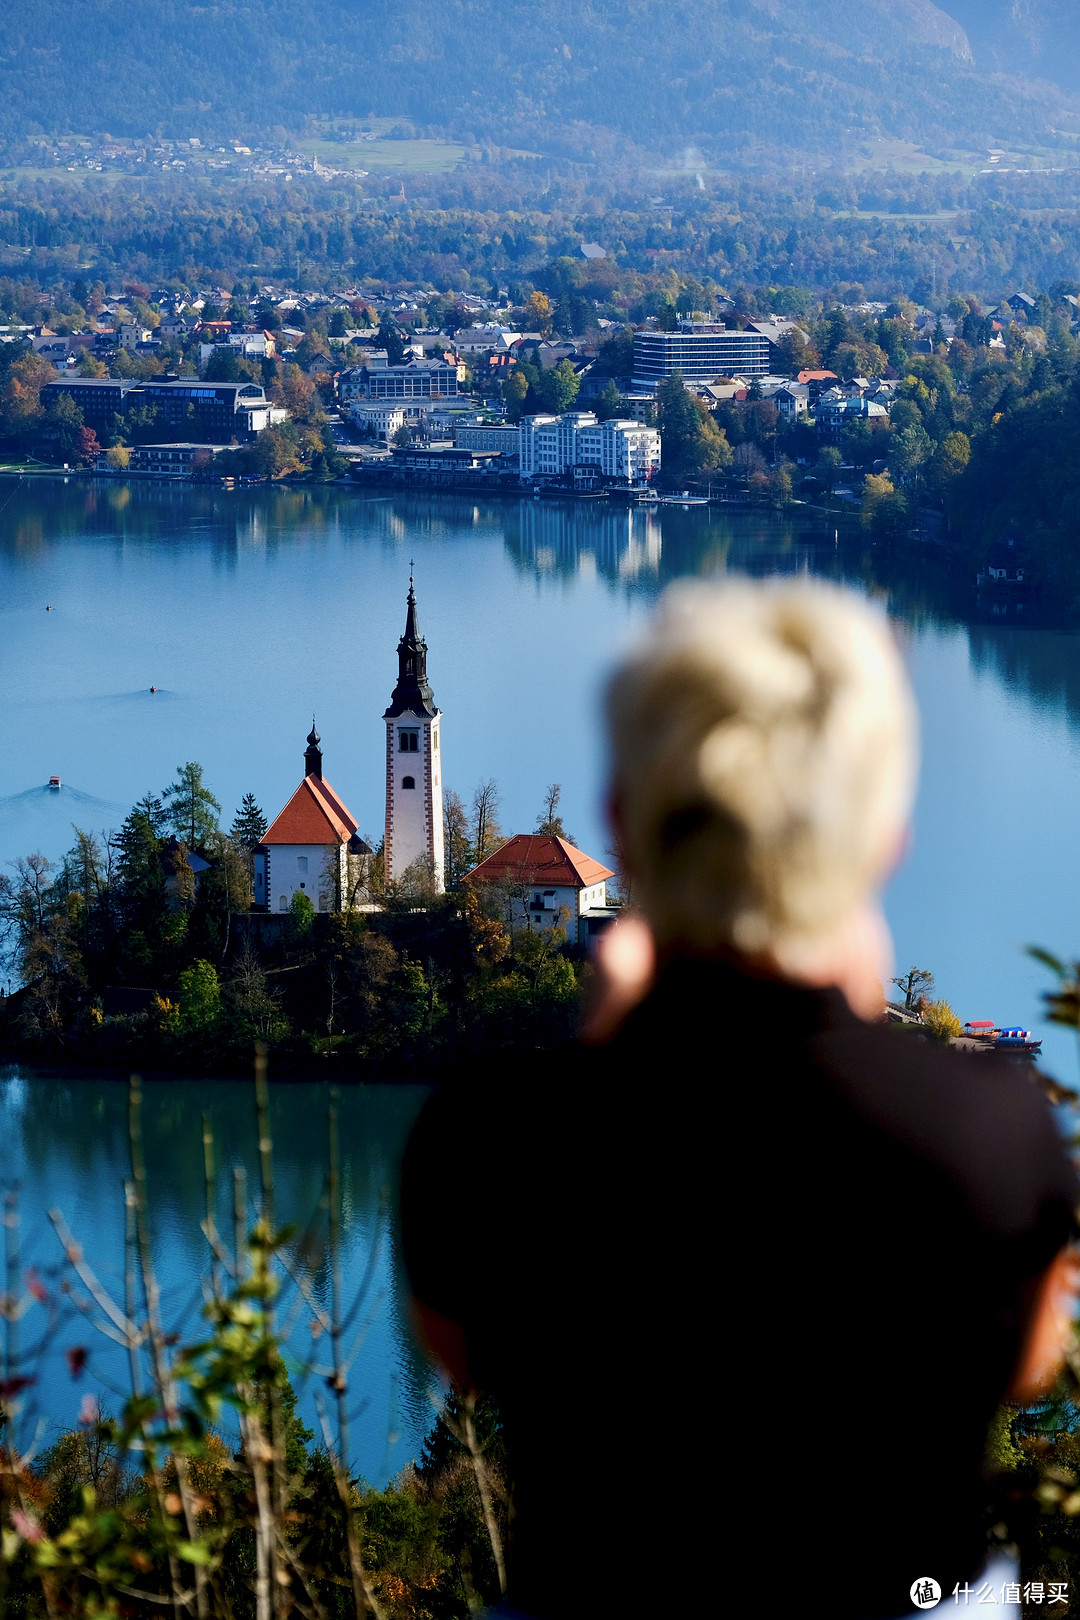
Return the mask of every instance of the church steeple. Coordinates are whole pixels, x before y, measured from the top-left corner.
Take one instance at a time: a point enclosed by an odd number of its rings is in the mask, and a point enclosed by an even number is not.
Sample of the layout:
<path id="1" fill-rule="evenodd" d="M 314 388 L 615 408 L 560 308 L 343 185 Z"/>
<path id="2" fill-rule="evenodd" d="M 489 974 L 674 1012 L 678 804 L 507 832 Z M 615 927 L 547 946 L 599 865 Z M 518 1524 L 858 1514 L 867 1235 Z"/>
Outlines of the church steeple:
<path id="1" fill-rule="evenodd" d="M 311 776 L 322 780 L 322 751 L 320 745 L 321 739 L 315 726 L 314 715 L 312 728 L 307 738 L 307 748 L 305 752 L 305 776 Z"/>
<path id="2" fill-rule="evenodd" d="M 442 719 L 426 674 L 427 645 L 419 629 L 414 582 L 410 572 L 405 632 L 398 644 L 398 680 L 384 718 L 387 731 L 386 773 L 386 814 L 383 853 L 385 874 L 392 883 L 404 880 L 409 873 L 425 872 L 438 894 L 444 891 L 443 797 L 440 731 Z"/>
<path id="3" fill-rule="evenodd" d="M 432 718 L 437 712 L 432 689 L 428 681 L 426 667 L 427 645 L 419 630 L 413 578 L 410 574 L 405 632 L 398 644 L 399 671 L 390 706 L 384 714 L 384 719 L 392 719 L 406 711 L 420 717 Z"/>

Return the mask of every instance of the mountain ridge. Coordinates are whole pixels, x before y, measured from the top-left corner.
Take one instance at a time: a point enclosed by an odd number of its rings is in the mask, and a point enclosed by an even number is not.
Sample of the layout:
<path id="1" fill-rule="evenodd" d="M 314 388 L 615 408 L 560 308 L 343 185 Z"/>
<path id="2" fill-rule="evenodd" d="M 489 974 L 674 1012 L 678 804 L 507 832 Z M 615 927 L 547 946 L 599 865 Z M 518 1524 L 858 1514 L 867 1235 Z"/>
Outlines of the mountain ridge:
<path id="1" fill-rule="evenodd" d="M 929 0 L 820 0 L 811 17 L 793 0 L 626 0 L 617 11 L 588 0 L 549 0 L 542 12 L 529 0 L 399 0 L 391 10 L 380 0 L 211 0 L 198 7 L 162 0 L 133 13 L 129 0 L 39 0 L 9 19 L 0 47 L 0 138 L 9 142 L 58 131 L 223 139 L 258 130 L 300 131 L 320 116 L 359 121 L 371 116 L 402 118 L 433 132 L 609 162 L 629 152 L 660 154 L 695 143 L 720 160 L 781 153 L 841 156 L 860 142 L 889 137 L 967 146 L 1051 136 L 1054 115 L 1079 104 L 1013 77 L 990 84 L 954 3 L 948 11 Z"/>
<path id="2" fill-rule="evenodd" d="M 1035 79 L 1045 79 L 1071 92 L 1080 89 L 1080 10 L 1073 0 L 948 0 L 947 13 L 964 29 L 972 49 L 976 65 L 981 71 L 1022 74 Z"/>

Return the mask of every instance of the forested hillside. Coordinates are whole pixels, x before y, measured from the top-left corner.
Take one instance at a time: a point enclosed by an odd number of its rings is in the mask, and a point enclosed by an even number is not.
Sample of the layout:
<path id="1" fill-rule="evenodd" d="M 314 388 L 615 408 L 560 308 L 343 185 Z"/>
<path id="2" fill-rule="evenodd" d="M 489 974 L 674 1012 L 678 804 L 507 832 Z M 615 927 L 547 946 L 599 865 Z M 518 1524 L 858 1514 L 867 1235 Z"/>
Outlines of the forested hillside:
<path id="1" fill-rule="evenodd" d="M 879 136 L 980 146 L 996 141 L 1051 141 L 1063 107 L 1016 79 L 999 83 L 989 95 L 961 26 L 929 0 L 762 0 L 628 0 L 618 8 L 570 0 L 403 0 L 391 7 L 374 0 L 222 0 L 197 7 L 166 0 L 139 9 L 115 0 L 40 0 L 8 14 L 0 50 L 0 139 L 12 141 L 34 131 L 229 137 L 278 128 L 296 132 L 315 114 L 362 120 L 371 115 L 408 119 L 431 131 L 600 158 L 624 156 L 627 145 L 673 157 L 695 143 L 714 155 L 836 154 Z"/>
<path id="2" fill-rule="evenodd" d="M 588 298 L 601 300 L 601 312 L 617 316 L 639 303 L 646 290 L 679 277 L 712 278 L 723 287 L 800 284 L 819 290 L 858 281 L 873 298 L 903 289 L 923 300 L 957 290 L 995 299 L 1012 286 L 1045 286 L 1077 275 L 1080 264 L 1080 220 L 1075 201 L 1075 175 L 989 175 L 969 184 L 960 174 L 821 176 L 798 182 L 752 176 L 709 181 L 699 190 L 692 175 L 664 181 L 670 208 L 650 209 L 636 178 L 598 177 L 573 164 L 531 175 L 527 166 L 470 164 L 457 175 L 411 180 L 406 208 L 365 196 L 357 183 L 328 184 L 313 175 L 231 182 L 219 191 L 186 176 L 73 185 L 61 170 L 55 178 L 0 182 L 0 274 L 35 286 L 78 276 L 232 284 L 239 276 L 291 280 L 300 261 L 305 287 L 398 281 L 482 293 L 539 279 L 542 268 L 569 255 Z M 599 236 L 609 257 L 586 265 L 579 244 Z M 0 310 L 18 311 L 23 304 L 4 295 Z M 629 301 L 607 308 L 618 288 Z"/>

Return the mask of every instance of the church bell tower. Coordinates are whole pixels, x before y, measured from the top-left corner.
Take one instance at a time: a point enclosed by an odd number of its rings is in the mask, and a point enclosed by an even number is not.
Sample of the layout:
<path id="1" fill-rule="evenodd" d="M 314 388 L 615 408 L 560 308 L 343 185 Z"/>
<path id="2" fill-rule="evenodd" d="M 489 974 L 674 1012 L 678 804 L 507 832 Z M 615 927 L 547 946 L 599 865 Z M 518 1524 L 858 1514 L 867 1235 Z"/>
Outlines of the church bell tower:
<path id="1" fill-rule="evenodd" d="M 386 810 L 384 855 L 386 879 L 399 882 L 407 870 L 418 863 L 431 872 L 436 892 L 444 891 L 443 797 L 440 730 L 441 712 L 436 706 L 426 670 L 427 645 L 419 631 L 413 579 L 410 575 L 405 632 L 398 645 L 398 680 L 384 718 L 387 728 Z"/>

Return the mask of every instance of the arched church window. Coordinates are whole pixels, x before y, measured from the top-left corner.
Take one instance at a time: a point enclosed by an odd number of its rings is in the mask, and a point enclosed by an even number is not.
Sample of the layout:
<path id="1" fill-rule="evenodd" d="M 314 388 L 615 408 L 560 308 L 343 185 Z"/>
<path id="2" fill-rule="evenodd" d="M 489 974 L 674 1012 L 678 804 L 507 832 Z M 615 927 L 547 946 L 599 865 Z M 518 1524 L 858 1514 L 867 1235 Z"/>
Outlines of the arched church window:
<path id="1" fill-rule="evenodd" d="M 402 782 L 402 789 L 415 789 L 415 780 L 412 776 L 408 775 L 403 777 Z"/>
<path id="2" fill-rule="evenodd" d="M 399 732 L 399 752 L 419 752 L 419 730 L 401 728 Z"/>
<path id="3" fill-rule="evenodd" d="M 285 895 L 281 895 L 279 898 L 279 912 L 284 912 L 288 910 L 288 902 Z"/>

